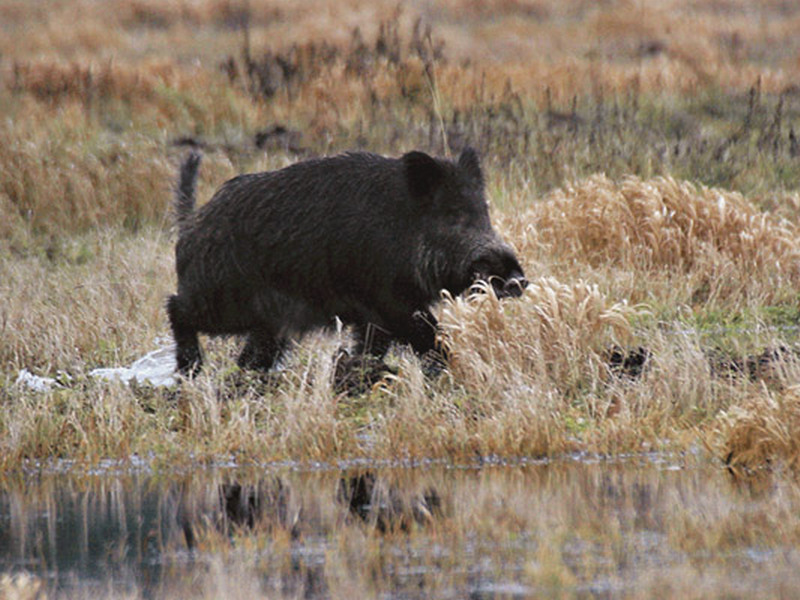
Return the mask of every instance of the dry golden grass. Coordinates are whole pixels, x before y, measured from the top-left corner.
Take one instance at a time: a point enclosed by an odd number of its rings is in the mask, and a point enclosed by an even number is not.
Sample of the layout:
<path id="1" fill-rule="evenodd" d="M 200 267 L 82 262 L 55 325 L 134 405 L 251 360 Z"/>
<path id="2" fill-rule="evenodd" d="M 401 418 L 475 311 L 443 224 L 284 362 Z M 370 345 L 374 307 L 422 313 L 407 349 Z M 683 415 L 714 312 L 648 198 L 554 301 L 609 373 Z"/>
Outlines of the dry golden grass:
<path id="1" fill-rule="evenodd" d="M 709 359 L 708 337 L 691 327 L 712 315 L 740 314 L 758 329 L 765 307 L 783 311 L 786 326 L 797 310 L 798 261 L 797 198 L 792 190 L 790 129 L 796 122 L 791 85 L 799 78 L 793 25 L 800 16 L 771 1 L 754 9 L 742 3 L 619 3 L 592 9 L 584 3 L 442 1 L 398 7 L 392 2 L 318 4 L 310 1 L 257 4 L 209 0 L 182 2 L 53 2 L 45 12 L 34 4 L 0 1 L 0 16 L 13 25 L 0 44 L 0 104 L 10 117 L 0 124 L 0 277 L 3 379 L 10 384 L 22 367 L 47 375 L 68 371 L 74 383 L 41 396 L 7 385 L 1 400 L 8 409 L 0 421 L 5 468 L 29 458 L 73 456 L 89 461 L 157 448 L 157 460 L 234 454 L 242 460 L 375 456 L 553 455 L 580 448 L 614 453 L 671 444 L 684 448 L 704 435 L 712 446 L 727 435 L 714 420 L 780 393 L 743 377 L 719 377 Z M 415 144 L 445 153 L 465 142 L 482 144 L 499 229 L 517 248 L 533 283 L 521 300 L 501 303 L 490 293 L 441 303 L 442 340 L 454 358 L 447 374 L 434 381 L 424 379 L 417 360 L 399 351 L 393 358 L 400 371 L 359 399 L 338 395 L 330 382 L 337 338 L 315 338 L 294 349 L 287 368 L 268 383 L 232 368 L 232 344 L 209 343 L 212 371 L 174 395 L 91 382 L 85 375 L 92 367 L 128 364 L 169 336 L 162 303 L 173 288 L 169 198 L 180 151 L 169 144 L 185 136 L 204 146 L 207 155 L 201 175 L 200 198 L 237 172 L 281 167 L 303 155 L 361 146 L 395 155 Z M 683 95 L 710 94 L 723 91 L 718 104 L 675 120 L 695 119 L 699 132 L 688 147 L 712 166 L 731 160 L 731 170 L 775 176 L 751 195 L 689 183 L 669 174 L 674 149 L 625 144 Z M 646 345 L 651 357 L 644 373 L 621 377 L 609 367 L 610 351 Z M 255 135 L 278 123 L 295 130 L 296 148 L 256 147 Z M 627 152 L 642 173 L 667 172 L 666 177 L 592 175 Z M 270 92 L 254 89 L 256 69 L 278 69 L 276 55 L 292 66 Z M 715 110 L 730 115 L 716 138 L 703 138 L 703 116 Z M 790 340 L 755 336 L 746 339 L 744 353 Z M 569 154 L 588 157 L 582 166 L 565 164 Z M 641 112 L 617 104 L 624 93 Z M 761 97 L 786 92 L 773 107 Z M 591 156 L 594 134 L 602 151 Z M 663 170 L 647 166 L 661 156 Z M 783 387 L 798 383 L 785 375 Z"/>
<path id="2" fill-rule="evenodd" d="M 721 443 L 720 454 L 724 456 L 727 464 L 739 473 L 742 469 L 747 473 L 761 469 L 768 468 L 796 473 L 800 464 L 800 444 L 798 436 L 800 432 L 800 388 L 795 384 L 785 389 L 773 391 L 764 391 L 737 404 L 720 415 L 718 422 L 718 432 Z"/>
<path id="3" fill-rule="evenodd" d="M 47 599 L 42 580 L 27 573 L 20 573 L 15 575 L 3 574 L 0 578 L 0 595 L 7 600 L 43 600 Z"/>
<path id="4" fill-rule="evenodd" d="M 568 395 L 587 381 L 593 380 L 600 367 L 602 351 L 616 343 L 623 343 L 630 339 L 630 319 L 636 312 L 623 303 L 613 303 L 603 296 L 596 287 L 579 281 L 571 285 L 564 285 L 552 278 L 533 279 L 521 302 L 501 303 L 491 292 L 445 301 L 441 321 L 443 342 L 452 356 L 451 372 L 458 381 L 478 397 L 488 398 L 505 388 L 512 394 L 537 382 L 548 381 L 557 389 Z"/>
<path id="5" fill-rule="evenodd" d="M 0 432 L 0 469 L 16 536 L 42 510 L 55 522 L 54 493 L 30 492 L 30 467 L 92 467 L 110 459 L 186 477 L 158 509 L 192 515 L 204 571 L 173 564 L 159 590 L 107 588 L 106 597 L 297 597 L 313 579 L 335 597 L 476 591 L 475 581 L 495 576 L 532 595 L 567 597 L 606 590 L 628 598 L 797 595 L 800 370 L 797 355 L 800 271 L 798 172 L 800 9 L 781 0 L 618 2 L 491 0 L 376 1 L 96 0 L 0 1 L 0 111 Z M 361 148 L 396 155 L 414 147 L 445 155 L 468 143 L 481 148 L 497 230 L 516 248 L 531 284 L 521 298 L 499 302 L 489 288 L 469 297 L 446 298 L 435 308 L 451 365 L 438 378 L 425 377 L 419 358 L 398 348 L 387 359 L 397 369 L 362 395 L 346 396 L 332 382 L 338 347 L 351 343 L 346 333 L 313 335 L 293 346 L 281 370 L 265 376 L 236 368 L 236 342 L 203 339 L 207 360 L 202 376 L 170 390 L 100 381 L 87 375 L 95 367 L 124 366 L 170 339 L 163 301 L 175 289 L 170 199 L 182 144 L 199 144 L 205 152 L 198 193 L 201 202 L 235 173 L 277 168 L 311 155 Z M 534 476 L 522 469 L 458 471 L 453 480 L 411 472 L 381 477 L 378 503 L 400 498 L 410 507 L 433 485 L 443 498 L 442 515 L 406 519 L 401 530 L 378 536 L 374 523 L 354 523 L 336 499 L 339 474 L 328 470 L 306 484 L 286 487 L 287 511 L 258 522 L 253 530 L 218 528 L 219 481 L 205 482 L 199 465 L 254 465 L 260 474 L 271 461 L 335 466 L 339 460 L 514 463 L 555 456 Z M 653 452 L 686 461 L 679 478 L 618 469 L 613 457 Z M 50 593 L 43 579 L 23 574 L 0 578 L 0 597 L 41 598 Z M 22 368 L 59 380 L 43 393 L 13 383 Z M 613 459 L 601 468 L 559 468 L 558 457 L 588 454 Z M 117 492 L 104 489 L 82 510 L 104 509 Z M 287 128 L 286 141 L 257 142 L 277 126 Z M 724 486 L 725 461 L 742 489 Z M 163 548 L 184 547 L 179 531 Z M 77 498 L 90 484 L 84 480 L 68 493 Z M 98 597 L 96 586 L 75 594 Z M 309 547 L 317 562 L 301 560 Z"/>
<path id="6" fill-rule="evenodd" d="M 797 225 L 786 220 L 779 220 L 759 210 L 739 194 L 718 189 L 710 189 L 666 178 L 644 181 L 633 176 L 617 183 L 603 176 L 597 176 L 553 193 L 535 211 L 531 222 L 541 236 L 557 240 L 555 251 L 570 257 L 586 257 L 592 264 L 611 263 L 634 269 L 675 269 L 682 272 L 697 269 L 700 264 L 725 259 L 734 263 L 735 267 L 751 274 L 762 274 L 766 270 L 772 270 L 794 279 L 799 275 L 794 267 L 800 252 Z"/>
<path id="7" fill-rule="evenodd" d="M 5 123 L 0 128 L 7 142 L 0 151 L 6 177 L 0 185 L 0 205 L 6 218 L 1 226 L 5 238 L 28 228 L 55 234 L 65 225 L 71 229 L 85 229 L 112 221 L 125 222 L 134 227 L 144 220 L 165 221 L 168 181 L 172 168 L 162 157 L 155 154 L 152 142 L 139 139 L 97 138 L 87 131 L 79 128 L 69 132 L 50 130 L 34 138 Z M 82 118 L 73 112 L 72 117 Z"/>
<path id="8" fill-rule="evenodd" d="M 767 415 L 775 403 L 773 387 L 796 385 L 795 370 L 781 370 L 778 378 L 720 373 L 699 335 L 661 333 L 635 290 L 652 286 L 650 302 L 670 302 L 674 297 L 670 282 L 685 278 L 694 282 L 724 258 L 741 285 L 727 287 L 727 295 L 712 291 L 718 307 L 736 306 L 743 296 L 773 297 L 748 280 L 754 265 L 763 265 L 761 276 L 790 288 L 795 279 L 793 228 L 758 212 L 739 195 L 664 180 L 614 182 L 597 177 L 564 189 L 536 202 L 532 210 L 501 218 L 501 231 L 517 247 L 529 273 L 540 272 L 521 299 L 499 302 L 490 290 L 465 298 L 445 298 L 438 310 L 444 343 L 453 359 L 446 375 L 427 381 L 416 359 L 401 353 L 394 358 L 400 370 L 363 398 L 348 398 L 332 390 L 333 357 L 342 339 L 330 335 L 311 338 L 292 350 L 286 368 L 268 384 L 232 368 L 235 346 L 223 341 L 208 344 L 210 371 L 173 395 L 87 380 L 86 373 L 93 367 L 127 364 L 168 336 L 162 302 L 173 286 L 171 238 L 158 228 L 135 234 L 112 231 L 85 235 L 33 252 L 10 254 L 0 263 L 5 298 L 2 351 L 8 383 L 23 366 L 48 375 L 64 369 L 76 379 L 44 394 L 14 388 L 1 424 L 4 468 L 13 468 L 32 458 L 72 457 L 88 462 L 156 451 L 153 460 L 175 462 L 233 456 L 244 463 L 278 459 L 315 460 L 360 456 L 462 459 L 473 456 L 552 456 L 581 448 L 610 454 L 662 447 L 684 447 L 704 441 L 721 457 L 733 451 L 748 465 L 773 456 L 792 462 L 797 449 L 784 443 L 785 431 L 732 415 Z M 646 344 L 650 357 L 642 375 L 617 374 L 608 363 L 610 350 Z M 226 177 L 231 165 L 212 161 L 211 172 Z M 670 278 L 658 279 L 660 270 L 672 270 Z M 611 272 L 623 276 L 597 284 Z M 785 342 L 772 338 L 773 348 Z"/>
<path id="9" fill-rule="evenodd" d="M 644 181 L 633 176 L 616 183 L 601 174 L 549 194 L 523 218 L 538 242 L 549 245 L 549 253 L 563 262 L 579 260 L 597 268 L 608 268 L 636 274 L 638 290 L 630 295 L 631 302 L 654 301 L 660 292 L 654 287 L 673 286 L 673 301 L 709 305 L 729 304 L 735 306 L 748 301 L 770 305 L 792 296 L 800 278 L 800 233 L 794 223 L 759 210 L 740 194 L 718 189 L 711 189 L 665 178 Z M 653 278 L 655 286 L 647 288 Z"/>
<path id="10" fill-rule="evenodd" d="M 619 2 L 597 11 L 580 0 L 555 5 L 542 3 L 439 1 L 423 7 L 413 3 L 398 12 L 396 2 L 341 2 L 320 10 L 315 2 L 276 2 L 265 4 L 210 0 L 186 2 L 116 1 L 99 6 L 87 1 L 53 3 L 45 16 L 36 8 L 6 0 L 0 10 L 14 26 L 2 47 L 6 70 L 32 71 L 28 63 L 36 60 L 32 81 L 38 91 L 81 88 L 91 72 L 94 80 L 147 89 L 154 75 L 176 77 L 198 75 L 191 61 L 199 58 L 210 72 L 227 55 L 237 54 L 243 43 L 242 29 L 247 23 L 251 47 L 276 49 L 323 39 L 343 49 L 351 42 L 351 30 L 360 26 L 363 35 L 371 37 L 379 22 L 397 19 L 405 32 L 420 13 L 445 44 L 453 66 L 467 59 L 485 74 L 485 93 L 499 96 L 508 82 L 542 104 L 546 90 L 557 103 L 567 103 L 578 93 L 612 94 L 632 89 L 645 92 L 691 92 L 711 84 L 723 89 L 744 91 L 760 79 L 765 92 L 782 92 L 798 80 L 796 28 L 800 15 L 782 13 L 780 4 L 761 3 L 756 10 L 735 2 L 716 9 L 711 3 L 691 3 L 681 0 L 655 4 Z M 444 88 L 450 96 L 448 85 L 459 86 L 465 74 L 447 66 L 451 73 Z M 25 25 L 39 21 L 32 35 Z M 328 86 L 326 93 L 338 96 L 339 91 Z M 71 28 L 58 25 L 69 21 Z M 209 86 L 193 88 L 208 91 Z"/>
<path id="11" fill-rule="evenodd" d="M 127 362 L 139 355 L 141 347 L 153 344 L 156 336 L 163 335 L 163 304 L 171 277 L 172 265 L 165 234 L 157 231 L 121 239 L 113 232 L 108 231 L 64 242 L 58 241 L 40 251 L 11 249 L 0 264 L 0 289 L 6 301 L 3 307 L 3 340 L 0 358 L 9 370 L 38 367 L 44 371 L 67 370 L 82 372 L 106 362 Z"/>
<path id="12" fill-rule="evenodd" d="M 248 154 L 243 139 L 269 123 L 286 123 L 303 129 L 304 145 L 321 152 L 359 144 L 394 152 L 422 138 L 439 137 L 457 143 L 460 132 L 424 135 L 431 121 L 475 108 L 504 112 L 512 106 L 567 107 L 575 97 L 611 98 L 622 92 L 672 95 L 718 88 L 736 98 L 758 81 L 763 94 L 789 91 L 798 69 L 782 52 L 767 53 L 755 45 L 765 36 L 783 48 L 795 47 L 790 27 L 772 14 L 781 7 L 764 4 L 762 25 L 754 32 L 746 8 L 735 3 L 719 9 L 729 18 L 721 19 L 701 3 L 672 2 L 655 7 L 619 5 L 592 12 L 582 1 L 545 9 L 540 3 L 498 3 L 497 18 L 488 20 L 474 3 L 443 2 L 422 11 L 423 24 L 415 30 L 416 6 L 398 12 L 393 2 L 349 2 L 321 11 L 308 2 L 251 6 L 248 19 L 243 3 L 199 0 L 191 2 L 116 2 L 99 6 L 91 2 L 54 3 L 48 14 L 16 2 L 0 2 L 0 8 L 14 26 L 6 40 L 0 72 L 0 100 L 12 118 L 2 132 L 12 142 L 0 162 L 8 189 L 0 197 L 3 213 L 12 219 L 32 213 L 34 227 L 54 228 L 37 220 L 54 191 L 35 187 L 48 179 L 67 192 L 67 203 L 79 205 L 72 227 L 85 227 L 137 213 L 149 220 L 164 207 L 149 193 L 130 193 L 126 211 L 98 210 L 103 203 L 93 189 L 106 178 L 95 163 L 127 172 L 135 179 L 154 167 L 152 158 L 133 163 L 113 162 L 118 151 L 106 148 L 112 138 L 129 147 L 156 143 L 149 151 L 158 154 L 165 139 L 194 135 L 239 154 Z M 289 60 L 294 80 L 273 97 L 253 100 L 242 50 L 246 22 L 251 56 L 256 62 L 269 52 Z M 347 68 L 357 42 L 351 31 L 361 22 L 367 71 Z M 753 52 L 736 62 L 723 53 L 728 34 L 737 36 L 743 52 Z M 673 55 L 677 48 L 713 74 L 707 82 Z M 636 57 L 640 45 L 655 36 L 664 49 L 654 58 Z M 447 60 L 419 59 L 415 43 L 428 53 L 444 42 Z M 122 198 L 124 190 L 99 186 L 99 195 Z M 333 54 L 327 64 L 315 64 L 315 48 Z M 517 39 L 521 45 L 506 53 L 491 47 Z M 40 169 L 28 164 L 27 155 L 48 157 Z M 505 135 L 521 138 L 529 128 L 518 124 Z M 704 53 L 691 46 L 698 40 L 714 48 Z M 240 74 L 232 86 L 225 72 Z"/>
<path id="13" fill-rule="evenodd" d="M 58 0 L 44 4 L 0 0 L 0 111 L 0 369 L 0 501 L 11 516 L 11 535 L 42 555 L 64 505 L 79 499 L 84 523 L 96 514 L 129 510 L 118 487 L 84 476 L 65 491 L 29 470 L 119 468 L 126 478 L 142 463 L 175 483 L 157 507 L 168 523 L 158 551 L 180 557 L 164 566 L 161 587 L 144 589 L 134 575 L 125 585 L 70 589 L 70 597 L 298 597 L 317 584 L 331 597 L 521 593 L 565 597 L 598 592 L 634 598 L 797 595 L 800 371 L 796 352 L 800 245 L 797 158 L 800 11 L 782 1 L 628 2 L 465 0 L 346 2 L 202 0 Z M 360 148 L 396 155 L 415 147 L 444 155 L 469 142 L 481 148 L 495 224 L 519 254 L 531 284 L 521 298 L 500 302 L 489 289 L 470 297 L 446 298 L 435 309 L 452 363 L 438 378 L 425 377 L 418 357 L 398 348 L 387 359 L 397 369 L 362 395 L 346 396 L 333 383 L 337 349 L 350 343 L 347 333 L 313 335 L 293 346 L 281 371 L 264 376 L 235 367 L 236 342 L 203 339 L 207 360 L 203 375 L 172 390 L 105 382 L 88 376 L 92 368 L 123 366 L 170 340 L 163 300 L 174 291 L 171 197 L 182 141 L 203 146 L 199 201 L 236 173 L 281 167 L 308 155 Z M 355 520 L 340 503 L 338 462 L 469 465 L 535 463 L 548 456 L 537 469 L 446 469 L 447 477 L 417 469 L 379 472 L 375 504 L 414 507 L 431 487 L 442 497 L 441 514 L 407 511 L 382 535 L 373 521 Z M 253 465 L 259 479 L 273 461 L 332 466 L 299 482 L 292 474 L 259 483 L 268 512 L 252 527 L 220 527 L 219 476 L 202 465 L 235 464 L 237 477 Z M 58 597 L 44 576 L 21 574 L 0 577 L 0 597 Z M 657 463 L 672 456 L 683 470 L 625 469 L 614 457 L 631 454 Z M 22 368 L 59 380 L 43 393 L 13 383 Z M 187 562 L 183 534 L 174 522 L 190 515 L 199 553 Z M 274 75 L 279 56 L 293 71 L 258 87 L 254 69 Z M 259 144 L 257 135 L 286 126 L 288 143 Z M 560 457 L 588 456 L 606 461 L 596 468 L 579 461 L 562 469 Z M 103 564 L 113 565 L 130 547 L 108 546 Z"/>

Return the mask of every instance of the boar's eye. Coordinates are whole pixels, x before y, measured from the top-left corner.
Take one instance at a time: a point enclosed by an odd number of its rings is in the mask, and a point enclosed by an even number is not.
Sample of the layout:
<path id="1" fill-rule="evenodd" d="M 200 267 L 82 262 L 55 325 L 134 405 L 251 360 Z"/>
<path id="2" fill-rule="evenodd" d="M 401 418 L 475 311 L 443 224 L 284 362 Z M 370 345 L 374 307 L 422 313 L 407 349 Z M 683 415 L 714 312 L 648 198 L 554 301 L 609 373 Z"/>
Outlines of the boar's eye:
<path id="1" fill-rule="evenodd" d="M 488 259 L 482 259 L 474 262 L 471 267 L 472 277 L 477 280 L 480 279 L 488 281 L 490 277 L 497 274 L 497 265 L 492 261 Z"/>

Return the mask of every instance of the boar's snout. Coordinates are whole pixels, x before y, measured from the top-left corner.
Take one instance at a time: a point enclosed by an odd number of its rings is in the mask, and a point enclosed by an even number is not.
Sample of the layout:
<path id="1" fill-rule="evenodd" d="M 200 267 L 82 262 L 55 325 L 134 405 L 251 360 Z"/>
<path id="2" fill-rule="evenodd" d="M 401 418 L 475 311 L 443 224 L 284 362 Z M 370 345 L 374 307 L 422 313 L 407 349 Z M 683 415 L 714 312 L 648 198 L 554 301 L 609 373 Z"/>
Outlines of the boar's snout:
<path id="1" fill-rule="evenodd" d="M 521 271 L 516 271 L 505 277 L 493 276 L 486 278 L 491 285 L 496 296 L 501 299 L 509 297 L 520 297 L 528 285 L 528 282 Z"/>
<path id="2" fill-rule="evenodd" d="M 486 281 L 492 285 L 493 290 L 498 298 L 515 297 L 521 296 L 528 285 L 528 282 L 514 254 L 509 250 L 504 250 L 489 257 L 485 257 L 475 262 L 474 279 Z"/>
<path id="3" fill-rule="evenodd" d="M 495 286 L 495 292 L 498 298 L 509 297 L 520 297 L 528 285 L 528 281 L 521 272 L 516 272 L 503 282 L 502 288 L 499 290 Z"/>

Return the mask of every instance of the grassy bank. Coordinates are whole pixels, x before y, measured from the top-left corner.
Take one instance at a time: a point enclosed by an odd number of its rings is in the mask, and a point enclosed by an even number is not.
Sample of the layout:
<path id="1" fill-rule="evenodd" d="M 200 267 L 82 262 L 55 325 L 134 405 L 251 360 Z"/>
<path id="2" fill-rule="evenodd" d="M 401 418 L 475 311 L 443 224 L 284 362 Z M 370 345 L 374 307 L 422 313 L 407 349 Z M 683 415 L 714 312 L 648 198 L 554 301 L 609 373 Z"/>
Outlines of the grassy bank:
<path id="1" fill-rule="evenodd" d="M 744 469 L 796 465 L 798 363 L 795 349 L 798 302 L 800 127 L 796 27 L 800 14 L 781 3 L 674 3 L 655 9 L 608 5 L 495 2 L 489 15 L 481 3 L 444 1 L 403 7 L 381 2 L 320 10 L 305 2 L 262 5 L 199 0 L 185 3 L 122 2 L 102 11 L 92 2 L 55 3 L 46 15 L 26 3 L 0 2 L 7 28 L 0 64 L 0 136 L 0 382 L 0 469 L 16 470 L 30 460 L 72 458 L 88 463 L 138 454 L 164 465 L 234 456 L 238 462 L 397 457 L 549 456 L 580 450 L 607 453 L 702 447 Z M 390 358 L 399 371 L 357 397 L 337 392 L 333 381 L 335 349 L 348 337 L 316 336 L 294 347 L 284 371 L 267 379 L 235 369 L 233 341 L 209 340 L 210 367 L 202 377 L 170 391 L 101 383 L 87 376 L 92 367 L 126 365 L 169 337 L 163 299 L 174 289 L 170 201 L 176 165 L 188 145 L 205 151 L 199 194 L 205 200 L 220 183 L 239 172 L 276 168 L 305 157 L 359 148 L 395 155 L 412 148 L 449 155 L 468 143 L 481 150 L 497 229 L 516 247 L 533 284 L 521 300 L 499 303 L 491 295 L 445 300 L 437 308 L 453 362 L 439 379 L 425 379 L 415 358 L 400 350 Z M 42 375 L 68 374 L 63 386 L 40 394 L 12 384 L 23 367 Z"/>

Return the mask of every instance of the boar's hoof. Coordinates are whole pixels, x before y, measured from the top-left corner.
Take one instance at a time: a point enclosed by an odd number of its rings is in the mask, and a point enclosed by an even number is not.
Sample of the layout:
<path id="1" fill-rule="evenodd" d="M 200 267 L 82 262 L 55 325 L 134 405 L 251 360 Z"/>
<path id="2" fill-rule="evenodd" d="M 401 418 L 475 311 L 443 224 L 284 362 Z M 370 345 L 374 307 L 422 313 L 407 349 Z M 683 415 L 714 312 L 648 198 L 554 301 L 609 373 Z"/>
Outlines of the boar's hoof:
<path id="1" fill-rule="evenodd" d="M 422 371 L 425 376 L 429 378 L 436 378 L 445 370 L 448 360 L 446 354 L 440 349 L 426 351 L 420 358 Z"/>
<path id="2" fill-rule="evenodd" d="M 202 368 L 202 356 L 196 347 L 183 348 L 179 347 L 176 354 L 177 369 L 176 370 L 179 375 L 185 378 L 192 379 L 198 376 Z"/>
<path id="3" fill-rule="evenodd" d="M 268 335 L 256 332 L 251 332 L 248 336 L 245 344 L 236 362 L 240 368 L 257 370 L 268 372 L 274 365 L 277 359 L 281 356 L 285 349 L 285 341 L 276 339 Z"/>

